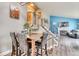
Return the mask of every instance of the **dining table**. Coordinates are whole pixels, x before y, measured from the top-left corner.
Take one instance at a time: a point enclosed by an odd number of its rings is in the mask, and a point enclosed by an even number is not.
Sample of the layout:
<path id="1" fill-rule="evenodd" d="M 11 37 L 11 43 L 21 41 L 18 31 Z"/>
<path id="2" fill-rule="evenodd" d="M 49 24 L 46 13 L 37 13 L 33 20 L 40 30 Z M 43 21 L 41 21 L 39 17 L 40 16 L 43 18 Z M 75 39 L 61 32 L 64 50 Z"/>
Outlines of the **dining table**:
<path id="1" fill-rule="evenodd" d="M 35 41 L 39 40 L 40 41 L 41 41 L 40 37 L 44 34 L 42 33 L 31 33 L 31 34 L 27 36 L 27 40 L 28 39 L 32 40 L 30 41 L 31 43 L 31 56 L 35 56 L 35 52 L 36 48 Z"/>

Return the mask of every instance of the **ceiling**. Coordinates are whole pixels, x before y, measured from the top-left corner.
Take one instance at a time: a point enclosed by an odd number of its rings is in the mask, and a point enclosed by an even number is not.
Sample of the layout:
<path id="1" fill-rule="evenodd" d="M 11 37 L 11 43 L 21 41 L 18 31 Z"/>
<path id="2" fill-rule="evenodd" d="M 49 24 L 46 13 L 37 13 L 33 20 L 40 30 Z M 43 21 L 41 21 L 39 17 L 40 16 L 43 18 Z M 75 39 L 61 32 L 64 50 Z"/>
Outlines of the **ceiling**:
<path id="1" fill-rule="evenodd" d="M 37 6 L 43 10 L 43 12 L 51 16 L 60 16 L 74 18 L 79 18 L 79 2 L 36 2 L 34 3 L 38 5 Z"/>

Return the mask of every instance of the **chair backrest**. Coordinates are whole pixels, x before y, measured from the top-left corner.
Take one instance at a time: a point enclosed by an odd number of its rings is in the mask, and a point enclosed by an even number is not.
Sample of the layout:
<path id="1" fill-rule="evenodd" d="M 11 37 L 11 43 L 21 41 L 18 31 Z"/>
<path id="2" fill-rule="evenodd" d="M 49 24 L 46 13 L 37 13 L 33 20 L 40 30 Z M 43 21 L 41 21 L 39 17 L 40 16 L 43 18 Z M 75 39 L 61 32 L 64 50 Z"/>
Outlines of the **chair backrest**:
<path id="1" fill-rule="evenodd" d="M 44 42 L 47 42 L 48 33 L 44 32 L 43 34 L 43 38 Z"/>
<path id="2" fill-rule="evenodd" d="M 10 34 L 12 41 L 12 45 L 16 46 L 15 47 L 15 50 L 18 46 L 18 42 L 16 37 L 15 32 L 10 32 Z"/>
<path id="3" fill-rule="evenodd" d="M 20 50 L 24 52 L 27 51 L 27 41 L 26 43 L 27 39 L 26 41 L 27 38 L 27 34 L 23 32 L 22 33 L 18 33 L 17 36 L 18 41 L 20 46 Z"/>
<path id="4" fill-rule="evenodd" d="M 44 39 L 46 39 L 48 35 L 49 34 L 45 32 L 43 33 Z"/>

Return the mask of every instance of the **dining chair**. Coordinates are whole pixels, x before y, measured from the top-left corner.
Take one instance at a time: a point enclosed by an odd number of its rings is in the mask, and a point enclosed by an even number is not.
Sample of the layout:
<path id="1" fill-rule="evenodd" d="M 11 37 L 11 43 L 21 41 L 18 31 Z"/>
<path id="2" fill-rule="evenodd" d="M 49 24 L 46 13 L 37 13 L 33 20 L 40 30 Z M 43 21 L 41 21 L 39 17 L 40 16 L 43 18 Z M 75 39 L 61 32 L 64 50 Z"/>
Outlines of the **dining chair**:
<path id="1" fill-rule="evenodd" d="M 15 55 L 18 56 L 18 52 L 19 42 L 17 40 L 15 32 L 10 32 L 10 34 L 12 41 L 12 51 L 11 56 Z"/>
<path id="2" fill-rule="evenodd" d="M 46 56 L 48 56 L 47 49 L 47 41 L 48 33 L 47 32 L 43 32 L 43 35 L 40 37 L 41 41 L 41 46 L 40 44 L 41 48 L 41 55 L 43 55 L 43 51 L 46 51 L 44 52 Z M 43 47 L 44 47 L 44 48 L 43 49 Z"/>
<path id="3" fill-rule="evenodd" d="M 27 47 L 27 42 L 26 42 L 27 40 L 26 40 L 27 39 L 27 34 L 22 31 L 22 32 L 17 34 L 17 39 L 19 43 L 19 56 L 22 56 L 22 55 L 24 56 L 24 55 L 27 55 L 27 49 L 29 48 Z M 25 54 L 23 55 L 23 54 Z"/>
<path id="4" fill-rule="evenodd" d="M 27 46 L 28 44 L 27 56 L 31 56 L 32 50 L 32 39 L 28 38 L 27 39 Z"/>
<path id="5" fill-rule="evenodd" d="M 41 55 L 42 57 L 41 51 L 40 53 L 41 46 L 41 42 L 37 40 L 36 42 L 35 40 L 36 50 L 36 56 L 37 56 Z"/>

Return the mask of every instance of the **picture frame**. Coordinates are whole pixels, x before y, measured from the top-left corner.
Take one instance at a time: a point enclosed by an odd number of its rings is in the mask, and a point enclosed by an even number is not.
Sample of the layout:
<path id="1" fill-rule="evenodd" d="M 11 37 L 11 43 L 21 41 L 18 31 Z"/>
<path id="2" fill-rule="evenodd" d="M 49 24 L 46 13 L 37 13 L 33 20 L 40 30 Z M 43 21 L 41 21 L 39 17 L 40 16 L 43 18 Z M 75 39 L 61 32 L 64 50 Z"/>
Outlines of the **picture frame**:
<path id="1" fill-rule="evenodd" d="M 20 12 L 19 7 L 15 6 L 10 4 L 10 9 L 9 7 L 10 11 L 10 18 L 16 19 L 19 20 Z"/>
<path id="2" fill-rule="evenodd" d="M 45 26 L 48 27 L 49 23 L 47 18 L 43 18 L 42 21 L 43 24 L 41 24 Z"/>
<path id="3" fill-rule="evenodd" d="M 68 27 L 69 25 L 69 23 L 67 22 L 60 22 L 60 27 Z"/>

